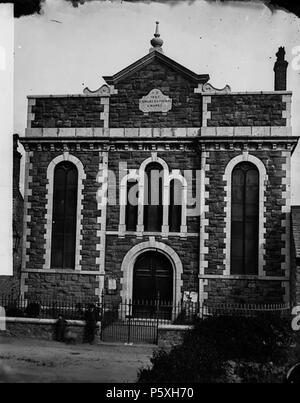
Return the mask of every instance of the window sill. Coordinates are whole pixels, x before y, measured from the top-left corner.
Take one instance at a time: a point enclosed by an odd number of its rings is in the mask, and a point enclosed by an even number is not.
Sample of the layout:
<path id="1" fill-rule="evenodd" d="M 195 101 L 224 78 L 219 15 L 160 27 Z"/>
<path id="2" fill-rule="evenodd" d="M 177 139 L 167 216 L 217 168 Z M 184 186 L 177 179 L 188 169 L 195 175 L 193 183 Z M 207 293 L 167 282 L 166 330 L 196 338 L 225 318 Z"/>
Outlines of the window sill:
<path id="1" fill-rule="evenodd" d="M 212 275 L 206 274 L 208 275 L 203 274 L 205 275 L 198 275 L 199 280 L 200 279 L 215 279 L 242 280 L 246 280 L 267 281 L 290 281 L 289 277 L 275 276 L 270 276 L 250 275 Z"/>
<path id="2" fill-rule="evenodd" d="M 87 271 L 71 269 L 60 269 L 56 268 L 58 269 L 28 269 L 22 270 L 23 274 L 24 272 L 29 273 L 35 273 L 54 274 L 61 274 L 90 275 L 104 275 L 104 274 L 98 271 L 93 271 L 91 270 Z"/>
<path id="3" fill-rule="evenodd" d="M 197 233 L 174 232 L 162 233 L 164 232 L 149 232 L 145 231 L 141 232 L 133 231 L 106 231 L 106 235 L 118 235 L 119 237 L 132 236 L 142 237 L 145 236 L 159 236 L 165 238 L 171 237 L 175 237 L 175 236 L 183 238 L 190 237 L 199 237 L 199 234 Z"/>

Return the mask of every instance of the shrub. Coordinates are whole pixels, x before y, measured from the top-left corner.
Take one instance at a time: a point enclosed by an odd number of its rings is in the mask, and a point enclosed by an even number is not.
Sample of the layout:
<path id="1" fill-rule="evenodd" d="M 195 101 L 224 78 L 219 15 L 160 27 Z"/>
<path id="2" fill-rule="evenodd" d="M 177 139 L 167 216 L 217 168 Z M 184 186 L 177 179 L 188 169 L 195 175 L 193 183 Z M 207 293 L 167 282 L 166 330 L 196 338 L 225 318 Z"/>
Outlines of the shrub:
<path id="1" fill-rule="evenodd" d="M 282 318 L 276 315 L 269 315 L 263 314 L 256 317 L 238 317 L 228 316 L 212 317 L 198 322 L 192 332 L 188 333 L 184 341 L 185 343 L 195 342 L 200 337 L 200 342 L 204 338 L 204 342 L 214 342 L 217 346 L 219 355 L 225 360 L 242 360 L 259 362 L 263 363 L 269 361 L 279 363 L 284 361 L 286 357 L 286 348 L 292 343 L 293 337 L 293 333 L 290 327 L 290 321 Z"/>
<path id="2" fill-rule="evenodd" d="M 293 337 L 289 322 L 276 316 L 263 315 L 253 318 L 226 316 L 213 317 L 198 321 L 193 330 L 187 332 L 181 345 L 175 347 L 168 353 L 162 350 L 155 352 L 151 360 L 152 368 L 142 369 L 139 373 L 138 381 L 151 383 L 158 382 L 181 382 L 185 383 L 190 382 L 204 383 L 221 382 L 256 382 L 263 380 L 270 381 L 272 377 L 268 371 L 275 373 L 277 366 L 283 365 L 287 357 L 287 351 L 292 342 Z M 232 361 L 235 367 L 233 372 Z"/>

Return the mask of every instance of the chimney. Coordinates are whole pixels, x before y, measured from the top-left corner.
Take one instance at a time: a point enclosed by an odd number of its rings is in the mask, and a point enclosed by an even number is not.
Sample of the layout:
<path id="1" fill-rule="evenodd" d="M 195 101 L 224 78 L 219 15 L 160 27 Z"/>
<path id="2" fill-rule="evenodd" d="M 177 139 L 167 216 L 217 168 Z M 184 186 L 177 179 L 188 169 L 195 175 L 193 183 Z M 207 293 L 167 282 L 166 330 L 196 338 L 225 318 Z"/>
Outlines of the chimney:
<path id="1" fill-rule="evenodd" d="M 288 63 L 285 59 L 285 48 L 283 47 L 279 47 L 277 54 L 276 52 L 277 59 L 274 66 L 275 78 L 274 90 L 277 91 L 286 91 L 287 87 L 287 71 Z"/>

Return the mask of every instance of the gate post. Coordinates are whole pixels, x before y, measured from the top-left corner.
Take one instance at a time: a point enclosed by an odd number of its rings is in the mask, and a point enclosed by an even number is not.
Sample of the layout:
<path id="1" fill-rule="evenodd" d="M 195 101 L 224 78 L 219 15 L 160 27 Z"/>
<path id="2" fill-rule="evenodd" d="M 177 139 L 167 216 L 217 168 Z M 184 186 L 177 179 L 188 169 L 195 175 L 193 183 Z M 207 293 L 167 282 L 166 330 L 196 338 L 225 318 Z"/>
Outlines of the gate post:
<path id="1" fill-rule="evenodd" d="M 100 333 L 100 340 L 103 340 L 104 323 L 104 317 L 105 313 L 104 304 L 104 288 L 101 293 L 101 322 L 100 324 L 101 328 Z"/>
<path id="2" fill-rule="evenodd" d="M 131 319 L 132 311 L 132 307 L 131 298 L 129 301 L 129 307 L 128 322 L 128 333 L 127 344 L 131 343 L 130 342 L 130 335 Z"/>
<path id="3" fill-rule="evenodd" d="M 155 344 L 158 344 L 158 333 L 159 319 L 160 303 L 160 294 L 158 291 L 157 295 L 156 304 L 156 329 Z"/>

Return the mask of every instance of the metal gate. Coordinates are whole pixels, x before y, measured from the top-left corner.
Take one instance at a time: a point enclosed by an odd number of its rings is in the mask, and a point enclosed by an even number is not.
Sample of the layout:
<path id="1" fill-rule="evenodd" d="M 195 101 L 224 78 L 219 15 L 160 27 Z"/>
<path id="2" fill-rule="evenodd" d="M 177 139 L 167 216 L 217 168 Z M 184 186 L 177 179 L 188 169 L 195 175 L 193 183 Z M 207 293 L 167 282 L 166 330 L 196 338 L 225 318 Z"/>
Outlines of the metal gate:
<path id="1" fill-rule="evenodd" d="M 168 320 L 169 312 L 161 305 L 158 299 L 151 301 L 143 301 L 131 302 L 131 301 L 120 304 L 103 304 L 102 318 L 101 323 L 101 340 L 106 341 L 117 341 L 127 343 L 147 343 L 156 344 L 158 335 L 158 325 L 161 320 Z"/>

